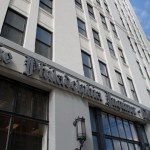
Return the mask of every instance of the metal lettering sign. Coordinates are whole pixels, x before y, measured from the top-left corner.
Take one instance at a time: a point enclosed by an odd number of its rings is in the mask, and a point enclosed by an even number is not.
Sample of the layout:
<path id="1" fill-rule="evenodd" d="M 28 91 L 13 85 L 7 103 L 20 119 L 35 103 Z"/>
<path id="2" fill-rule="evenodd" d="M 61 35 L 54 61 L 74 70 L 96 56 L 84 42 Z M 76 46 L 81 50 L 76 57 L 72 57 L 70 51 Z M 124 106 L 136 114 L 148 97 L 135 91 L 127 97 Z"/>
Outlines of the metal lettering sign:
<path id="1" fill-rule="evenodd" d="M 11 53 L 3 51 L 0 47 L 0 61 L 1 61 L 6 64 L 10 63 L 11 59 L 13 58 L 11 54 Z"/>
<path id="2" fill-rule="evenodd" d="M 24 73 L 23 74 L 27 76 L 31 76 L 36 70 L 39 74 L 39 77 L 42 78 L 47 81 L 51 83 L 67 89 L 79 94 L 83 97 L 88 97 L 94 99 L 98 101 L 102 101 L 101 94 L 101 92 L 97 90 L 93 87 L 91 85 L 87 85 L 82 83 L 81 84 L 79 80 L 71 79 L 68 75 L 64 73 L 65 74 L 59 74 L 61 73 L 55 70 L 56 69 L 51 69 L 50 66 L 47 65 L 42 63 L 35 59 L 28 56 L 27 55 L 25 62 L 26 69 Z"/>
<path id="3" fill-rule="evenodd" d="M 111 94 L 106 91 L 103 91 L 97 87 L 93 87 L 93 86 L 83 81 L 79 81 L 77 78 L 70 76 L 63 72 L 54 68 L 49 65 L 39 61 L 36 59 L 29 56 L 26 56 L 25 65 L 25 70 L 23 74 L 27 76 L 30 76 L 34 74 L 35 73 L 39 75 L 39 77 L 43 79 L 51 84 L 55 85 L 73 92 L 82 96 L 82 97 L 86 97 L 94 100 L 97 102 L 103 103 L 104 105 L 104 102 L 106 106 L 116 110 L 120 112 L 129 114 L 134 116 L 138 115 L 139 111 L 137 114 L 137 111 L 141 108 L 134 107 L 131 103 L 131 105 L 127 102 L 125 102 L 122 100 Z M 150 121 L 150 112 L 146 110 L 141 110 L 140 113 L 142 114 L 140 118 L 142 118 Z M 104 93 L 106 96 L 107 97 L 104 96 L 103 98 Z M 104 100 L 105 102 L 102 101 Z"/>
<path id="4" fill-rule="evenodd" d="M 126 104 L 126 103 L 119 100 L 117 100 L 113 97 L 111 97 L 111 96 L 108 92 L 106 95 L 107 101 L 105 105 L 109 107 L 113 108 L 121 112 L 127 113 L 132 115 L 136 115 L 136 108 L 128 104 Z"/>

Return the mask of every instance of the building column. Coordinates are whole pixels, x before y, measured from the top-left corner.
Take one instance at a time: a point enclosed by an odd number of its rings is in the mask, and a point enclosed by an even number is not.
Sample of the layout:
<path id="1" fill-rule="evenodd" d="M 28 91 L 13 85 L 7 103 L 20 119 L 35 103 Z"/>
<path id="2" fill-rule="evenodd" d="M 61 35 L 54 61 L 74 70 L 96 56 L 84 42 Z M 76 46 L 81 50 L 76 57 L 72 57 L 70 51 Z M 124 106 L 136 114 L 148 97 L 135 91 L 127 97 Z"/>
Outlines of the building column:
<path id="1" fill-rule="evenodd" d="M 2 28 L 5 17 L 7 11 L 10 1 L 11 0 L 0 0 L 0 12 L 1 10 L 0 15 L 0 34 L 2 29 Z"/>
<path id="2" fill-rule="evenodd" d="M 33 52 L 34 52 L 35 48 L 35 40 L 36 36 L 37 22 L 38 18 L 39 4 L 39 0 L 32 0 L 30 7 L 28 19 L 26 29 L 26 31 L 24 43 L 24 47 Z"/>

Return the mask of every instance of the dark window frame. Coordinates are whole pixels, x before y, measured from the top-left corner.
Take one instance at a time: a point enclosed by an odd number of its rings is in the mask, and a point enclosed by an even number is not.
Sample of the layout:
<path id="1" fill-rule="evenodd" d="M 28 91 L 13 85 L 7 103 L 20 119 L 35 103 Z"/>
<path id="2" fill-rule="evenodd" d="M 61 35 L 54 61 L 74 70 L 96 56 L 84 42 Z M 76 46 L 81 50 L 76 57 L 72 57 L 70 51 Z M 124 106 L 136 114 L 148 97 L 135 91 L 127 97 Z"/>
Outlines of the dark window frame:
<path id="1" fill-rule="evenodd" d="M 91 17 L 95 19 L 94 10 L 92 5 L 88 3 L 87 4 L 88 12 Z"/>
<path id="2" fill-rule="evenodd" d="M 47 0 L 50 1 L 52 4 L 52 6 L 50 6 L 45 3 L 41 0 L 40 0 L 40 4 L 39 4 L 41 8 L 45 10 L 51 14 L 53 13 L 53 0 Z M 48 9 L 43 8 L 43 6 L 47 8 Z M 42 4 L 42 5 L 41 6 L 41 4 Z"/>
<path id="3" fill-rule="evenodd" d="M 77 21 L 78 29 L 79 33 L 86 37 L 87 37 L 86 25 L 84 21 L 83 21 L 79 18 L 77 16 Z M 79 26 L 79 22 L 80 23 L 84 26 L 84 29 Z M 81 31 L 82 31 L 82 32 L 81 33 Z"/>
<path id="4" fill-rule="evenodd" d="M 117 80 L 118 82 L 118 83 L 120 90 L 121 94 L 125 95 L 126 97 L 127 95 L 124 83 L 121 73 L 119 71 L 115 70 L 116 75 L 118 76 L 118 74 L 121 80 L 121 82 Z M 122 91 L 120 87 L 122 87 L 124 91 L 124 93 L 122 93 Z"/>
<path id="5" fill-rule="evenodd" d="M 133 80 L 132 82 L 132 78 L 131 80 L 128 76 L 127 78 L 129 83 L 130 90 L 133 98 L 133 100 L 138 101 L 138 99 L 134 85 Z M 132 87 L 131 85 L 132 83 Z"/>
<path id="6" fill-rule="evenodd" d="M 108 39 L 107 38 L 107 42 L 110 53 L 112 55 L 115 57 L 116 57 L 114 49 L 112 42 Z"/>
<path id="7" fill-rule="evenodd" d="M 75 4 L 82 9 L 82 4 L 81 0 L 75 0 Z"/>
<path id="8" fill-rule="evenodd" d="M 83 54 L 87 56 L 89 60 L 91 66 L 89 66 L 85 64 L 84 63 L 82 59 L 83 69 L 83 71 L 85 66 L 88 70 L 90 70 L 92 77 L 93 78 L 91 78 L 86 75 L 85 74 L 85 70 L 84 72 L 84 76 L 93 80 L 95 79 L 94 76 L 93 68 L 92 63 L 91 56 L 87 53 L 85 51 L 81 50 L 81 55 L 83 55 Z"/>
<path id="9" fill-rule="evenodd" d="M 124 56 L 123 50 L 122 49 L 118 47 L 119 52 L 120 56 L 121 59 L 124 64 L 126 64 L 126 60 Z"/>
<path id="10" fill-rule="evenodd" d="M 2 76 L 0 76 L 0 80 L 3 80 L 5 82 L 9 82 L 12 86 L 13 84 L 14 97 L 10 97 L 11 100 L 12 98 L 11 107 L 12 107 L 11 110 L 1 110 L 0 108 L 0 115 L 6 117 L 8 117 L 9 121 L 8 125 L 7 138 L 8 142 L 6 142 L 5 148 L 10 149 L 7 147 L 10 147 L 12 143 L 11 144 L 12 137 L 13 125 L 15 120 L 24 121 L 30 122 L 38 124 L 45 126 L 46 126 L 47 130 L 46 136 L 47 138 L 47 149 L 48 147 L 49 127 L 49 97 L 49 93 L 40 89 L 31 86 L 20 82 L 18 81 L 13 80 Z M 47 108 L 46 109 L 46 119 L 40 119 L 36 117 L 36 118 L 32 116 L 28 116 L 23 114 L 18 113 L 16 108 L 18 93 L 18 89 L 19 91 L 20 87 L 26 88 L 31 91 L 33 95 L 39 93 L 45 96 L 47 98 L 45 99 Z"/>
<path id="11" fill-rule="evenodd" d="M 104 28 L 108 29 L 108 28 L 105 17 L 104 15 L 100 13 L 101 20 Z"/>
<path id="12" fill-rule="evenodd" d="M 101 76 L 103 76 L 108 82 L 109 83 L 109 86 L 107 86 L 108 87 L 111 88 L 111 82 L 110 82 L 110 78 L 108 73 L 107 66 L 106 64 L 99 60 L 99 68 L 100 68 Z M 100 64 L 102 64 L 105 67 L 105 70 L 106 70 L 106 74 L 104 74 L 101 72 Z M 104 81 L 103 81 L 104 82 Z M 106 85 L 105 86 L 106 86 Z"/>
<path id="13" fill-rule="evenodd" d="M 110 22 L 112 29 L 113 32 L 116 37 L 118 37 L 117 30 L 116 32 L 115 24 L 114 24 L 111 22 Z"/>
<path id="14" fill-rule="evenodd" d="M 7 12 L 6 12 L 6 16 L 5 16 L 4 22 L 2 27 L 2 29 L 0 34 L 2 36 L 2 32 L 5 25 L 11 27 L 13 29 L 20 32 L 20 33 L 22 33 L 22 40 L 21 40 L 21 43 L 19 44 L 15 42 L 14 43 L 18 44 L 19 45 L 23 46 L 24 43 L 25 33 L 26 33 L 27 17 L 26 17 L 20 13 L 12 9 L 12 8 L 8 8 Z M 25 24 L 24 24 L 24 31 L 22 31 L 7 23 L 5 23 L 5 20 L 6 20 L 7 15 L 8 11 L 10 11 L 25 19 Z M 7 39 L 11 41 L 10 39 Z M 5 38 L 5 37 L 4 37 Z M 13 41 L 12 41 L 13 42 Z"/>
<path id="15" fill-rule="evenodd" d="M 53 33 L 42 26 L 38 24 L 37 27 L 38 30 L 38 27 L 50 34 L 51 38 L 51 45 L 49 45 L 38 39 L 37 40 L 37 36 L 35 42 L 37 41 L 50 48 L 51 50 L 51 52 L 49 54 L 51 53 L 51 57 L 50 55 L 47 57 L 45 58 L 52 59 L 53 51 Z M 44 58 L 45 56 L 42 55 Z M 36 53 L 36 48 L 35 51 Z M 42 54 L 38 54 L 40 55 Z"/>
<path id="16" fill-rule="evenodd" d="M 93 35 L 94 40 L 95 44 L 99 45 L 101 48 L 101 42 L 100 41 L 99 34 L 96 30 L 92 29 Z M 95 35 L 96 35 L 96 36 L 95 37 Z"/>

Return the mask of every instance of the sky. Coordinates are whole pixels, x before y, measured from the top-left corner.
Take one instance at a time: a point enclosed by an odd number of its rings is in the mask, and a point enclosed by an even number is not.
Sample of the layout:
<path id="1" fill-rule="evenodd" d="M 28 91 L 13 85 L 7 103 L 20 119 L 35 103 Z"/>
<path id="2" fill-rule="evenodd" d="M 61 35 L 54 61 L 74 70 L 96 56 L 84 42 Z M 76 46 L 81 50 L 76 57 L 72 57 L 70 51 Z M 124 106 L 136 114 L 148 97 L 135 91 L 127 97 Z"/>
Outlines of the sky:
<path id="1" fill-rule="evenodd" d="M 140 22 L 145 32 L 146 36 L 150 39 L 150 0 L 130 0 L 131 3 L 133 7 Z"/>

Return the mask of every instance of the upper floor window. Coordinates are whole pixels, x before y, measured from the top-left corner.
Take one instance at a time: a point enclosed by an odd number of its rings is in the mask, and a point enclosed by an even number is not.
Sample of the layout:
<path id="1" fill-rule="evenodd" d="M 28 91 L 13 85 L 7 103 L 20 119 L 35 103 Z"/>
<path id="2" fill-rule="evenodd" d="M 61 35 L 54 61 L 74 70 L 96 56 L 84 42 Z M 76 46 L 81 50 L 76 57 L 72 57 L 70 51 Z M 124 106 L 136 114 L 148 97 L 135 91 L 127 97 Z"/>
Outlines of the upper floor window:
<path id="1" fill-rule="evenodd" d="M 82 4 L 81 0 L 75 0 L 75 4 L 82 9 Z"/>
<path id="2" fill-rule="evenodd" d="M 144 67 L 146 74 L 148 79 L 150 79 L 150 77 L 146 67 Z"/>
<path id="3" fill-rule="evenodd" d="M 90 55 L 89 55 L 86 53 L 82 51 L 82 56 L 83 68 L 85 77 L 87 77 L 91 79 L 94 79 L 94 77 L 92 65 L 91 59 Z"/>
<path id="4" fill-rule="evenodd" d="M 111 55 L 115 56 L 114 48 L 113 47 L 112 42 L 107 39 L 107 41 L 109 49 Z"/>
<path id="5" fill-rule="evenodd" d="M 127 37 L 129 42 L 132 49 L 133 50 L 134 50 L 133 45 L 131 41 L 130 37 Z"/>
<path id="6" fill-rule="evenodd" d="M 126 62 L 122 49 L 118 48 L 121 60 L 122 60 L 122 62 L 126 64 Z"/>
<path id="7" fill-rule="evenodd" d="M 104 2 L 105 8 L 108 13 L 110 13 L 108 6 L 106 2 Z"/>
<path id="8" fill-rule="evenodd" d="M 132 95 L 132 98 L 137 101 L 138 101 L 138 98 L 134 87 L 133 82 L 130 78 L 127 78 L 129 83 L 129 87 Z"/>
<path id="9" fill-rule="evenodd" d="M 92 29 L 94 40 L 94 41 L 97 45 L 101 46 L 100 40 L 99 37 L 99 33 L 93 29 Z"/>
<path id="10" fill-rule="evenodd" d="M 141 68 L 140 63 L 137 61 L 136 61 L 141 74 L 143 77 L 143 72 Z"/>
<path id="11" fill-rule="evenodd" d="M 52 59 L 52 33 L 49 31 L 48 31 L 42 27 L 41 26 L 37 26 L 36 40 L 35 45 L 35 52 L 41 55 L 50 59 Z"/>
<path id="12" fill-rule="evenodd" d="M 25 17 L 10 9 L 8 9 L 5 19 L 4 23 L 2 28 L 1 35 L 2 36 L 7 39 L 12 41 L 20 45 L 23 45 L 25 31 L 26 25 L 26 19 Z"/>
<path id="13" fill-rule="evenodd" d="M 110 22 L 112 29 L 113 32 L 116 37 L 118 37 L 117 32 L 115 26 L 112 22 Z"/>
<path id="14" fill-rule="evenodd" d="M 79 33 L 80 33 L 86 37 L 87 37 L 86 28 L 85 23 L 81 20 L 78 18 L 77 17 L 78 29 Z"/>
<path id="15" fill-rule="evenodd" d="M 126 92 L 125 88 L 121 74 L 121 73 L 115 70 L 116 74 L 119 87 L 120 91 L 120 93 L 126 96 Z"/>
<path id="16" fill-rule="evenodd" d="M 96 0 L 96 2 L 100 5 L 101 5 L 100 2 L 100 0 Z"/>
<path id="17" fill-rule="evenodd" d="M 107 28 L 107 25 L 104 15 L 100 14 L 101 20 L 104 27 Z"/>
<path id="18" fill-rule="evenodd" d="M 107 69 L 106 64 L 102 63 L 104 62 L 99 61 L 99 65 L 100 69 L 103 82 L 103 85 L 108 87 L 111 88 L 110 80 L 109 77 Z"/>
<path id="19" fill-rule="evenodd" d="M 40 0 L 40 7 L 52 14 L 52 11 L 53 7 L 52 9 L 53 5 L 53 0 Z"/>
<path id="20" fill-rule="evenodd" d="M 146 52 L 143 48 L 142 50 L 144 55 L 147 62 L 149 62 L 147 57 Z"/>
<path id="21" fill-rule="evenodd" d="M 87 6 L 89 14 L 91 17 L 95 18 L 93 8 L 88 2 L 87 5 Z"/>
<path id="22" fill-rule="evenodd" d="M 137 43 L 135 43 L 136 48 L 140 56 L 141 56 L 140 50 L 139 49 Z"/>

